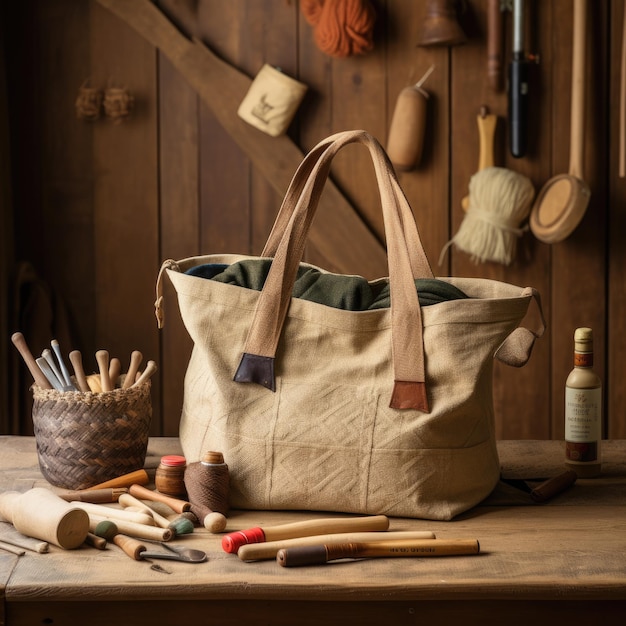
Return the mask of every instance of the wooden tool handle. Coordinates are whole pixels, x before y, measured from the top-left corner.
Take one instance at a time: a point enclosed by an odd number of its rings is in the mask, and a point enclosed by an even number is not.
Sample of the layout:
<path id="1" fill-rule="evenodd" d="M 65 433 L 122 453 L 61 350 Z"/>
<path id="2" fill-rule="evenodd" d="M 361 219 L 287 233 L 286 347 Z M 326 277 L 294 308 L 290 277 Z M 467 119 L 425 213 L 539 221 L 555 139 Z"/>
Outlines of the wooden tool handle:
<path id="1" fill-rule="evenodd" d="M 131 354 L 129 367 L 124 379 L 122 387 L 124 389 L 128 388 L 135 382 L 135 378 L 139 367 L 143 358 L 142 352 L 135 350 Z"/>
<path id="2" fill-rule="evenodd" d="M 87 512 L 90 516 L 94 515 L 100 517 L 104 517 L 116 521 L 126 521 L 149 526 L 155 526 L 154 518 L 149 514 L 117 508 L 109 507 L 103 504 L 96 504 L 87 502 L 77 501 L 73 505 Z"/>
<path id="3" fill-rule="evenodd" d="M 149 484 L 150 479 L 146 471 L 141 469 L 120 476 L 116 478 L 93 486 L 84 491 L 89 491 L 107 488 L 114 488 L 129 487 L 136 484 L 138 485 Z"/>
<path id="4" fill-rule="evenodd" d="M 119 502 L 124 508 L 134 507 L 138 510 L 142 511 L 152 516 L 156 525 L 162 528 L 169 528 L 170 521 L 166 518 L 140 500 L 128 493 L 120 495 Z"/>
<path id="5" fill-rule="evenodd" d="M 75 377 L 78 383 L 79 387 L 82 392 L 89 392 L 90 388 L 87 381 L 83 367 L 82 361 L 82 357 L 80 351 L 76 350 L 70 352 L 69 357 L 71 363 L 74 369 Z"/>
<path id="6" fill-rule="evenodd" d="M 572 64 L 571 108 L 570 133 L 570 157 L 569 174 L 583 181 L 584 138 L 585 92 L 586 29 L 587 0 L 574 0 L 573 37 Z"/>
<path id="7" fill-rule="evenodd" d="M 104 350 L 98 350 L 95 356 L 99 367 L 102 390 L 103 392 L 112 391 L 113 389 L 109 375 L 109 355 L 108 351 Z"/>
<path id="8" fill-rule="evenodd" d="M 117 502 L 122 494 L 128 493 L 128 488 L 118 488 L 114 489 L 108 488 L 103 489 L 74 491 L 59 494 L 59 497 L 69 502 L 75 501 L 101 504 Z"/>
<path id="9" fill-rule="evenodd" d="M 30 350 L 22 333 L 20 332 L 15 332 L 11 338 L 13 343 L 20 353 L 32 376 L 36 384 L 43 389 L 52 389 L 52 386 L 47 379 L 37 364 Z"/>
<path id="10" fill-rule="evenodd" d="M 479 155 L 478 172 L 488 167 L 493 167 L 495 163 L 494 154 L 494 141 L 497 124 L 497 115 L 484 113 L 486 114 L 477 116 L 477 121 L 479 136 Z"/>
<path id="11" fill-rule="evenodd" d="M 94 532 L 99 523 L 105 521 L 109 522 L 112 521 L 118 529 L 120 533 L 137 538 L 153 541 L 169 541 L 173 536 L 173 530 L 126 521 L 119 519 L 113 519 L 103 516 L 89 514 L 89 530 Z"/>
<path id="12" fill-rule="evenodd" d="M 146 546 L 137 540 L 121 534 L 118 534 L 113 537 L 113 543 L 119 547 L 129 556 L 135 560 L 141 560 L 141 553 L 147 550 Z"/>
<path id="13" fill-rule="evenodd" d="M 201 525 L 211 532 L 216 533 L 222 532 L 226 528 L 227 520 L 225 516 L 221 513 L 213 511 L 209 508 L 203 505 L 191 503 L 190 511 L 197 517 Z"/>
<path id="14" fill-rule="evenodd" d="M 147 500 L 161 502 L 169 506 L 175 512 L 180 513 L 191 510 L 191 504 L 188 502 L 162 494 L 160 492 L 147 489 L 137 484 L 134 484 L 129 487 L 129 493 L 137 498 Z"/>
<path id="15" fill-rule="evenodd" d="M 488 33 L 487 48 L 487 76 L 490 87 L 495 91 L 499 91 L 502 84 L 502 69 L 503 65 L 502 50 L 503 34 L 502 21 L 502 16 L 500 8 L 500 0 L 488 0 L 487 15 L 487 29 Z"/>
<path id="16" fill-rule="evenodd" d="M 398 540 L 435 540 L 435 533 L 428 531 L 396 531 L 380 532 L 371 532 L 339 533 L 296 538 L 269 542 L 248 544 L 238 548 L 237 555 L 242 561 L 266 560 L 275 558 L 279 550 L 297 547 L 320 545 L 331 545 L 339 543 Z"/>
<path id="17" fill-rule="evenodd" d="M 153 360 L 148 361 L 144 370 L 139 377 L 131 386 L 139 386 L 146 382 L 157 370 L 157 365 Z"/>
<path id="18" fill-rule="evenodd" d="M 479 137 L 479 149 L 478 172 L 484 169 L 495 165 L 494 151 L 495 135 L 497 124 L 497 115 L 486 113 L 486 107 L 483 107 L 480 114 L 477 117 L 477 122 Z M 462 199 L 462 207 L 465 212 L 469 207 L 469 194 Z"/>
<path id="19" fill-rule="evenodd" d="M 433 540 L 362 542 L 298 547 L 278 550 L 277 561 L 280 565 L 287 567 L 292 566 L 321 564 L 334 560 L 349 558 L 380 557 L 429 557 L 479 554 L 480 549 L 478 540 Z"/>
<path id="20" fill-rule="evenodd" d="M 109 369 L 108 373 L 110 382 L 112 389 L 115 389 L 117 380 L 121 372 L 121 361 L 117 358 L 111 358 L 109 365 Z"/>
<path id="21" fill-rule="evenodd" d="M 389 520 L 385 515 L 348 518 L 328 518 L 303 521 L 263 528 L 266 541 L 332 533 L 362 531 L 386 531 L 389 526 Z"/>
<path id="22" fill-rule="evenodd" d="M 107 540 L 94 534 L 90 532 L 86 535 L 85 543 L 90 546 L 101 550 L 105 549 L 107 544 Z"/>

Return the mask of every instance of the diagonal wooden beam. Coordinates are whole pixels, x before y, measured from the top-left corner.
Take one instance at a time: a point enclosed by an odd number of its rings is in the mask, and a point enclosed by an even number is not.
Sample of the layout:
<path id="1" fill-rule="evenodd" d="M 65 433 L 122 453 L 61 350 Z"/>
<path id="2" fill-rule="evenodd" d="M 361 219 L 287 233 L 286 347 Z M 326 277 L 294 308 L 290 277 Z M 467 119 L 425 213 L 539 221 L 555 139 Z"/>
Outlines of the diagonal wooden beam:
<path id="1" fill-rule="evenodd" d="M 285 194 L 292 177 L 304 155 L 288 136 L 272 137 L 254 128 L 238 117 L 237 110 L 252 81 L 244 74 L 218 57 L 201 41 L 185 37 L 150 0 L 98 0 L 99 3 L 129 25 L 164 54 L 187 81 L 213 113 L 219 122 L 281 197 Z M 384 247 L 367 227 L 347 200 L 330 180 L 326 184 L 309 237 L 316 250 L 327 259 L 329 269 L 347 273 L 359 273 L 371 279 L 387 274 L 387 262 Z"/>

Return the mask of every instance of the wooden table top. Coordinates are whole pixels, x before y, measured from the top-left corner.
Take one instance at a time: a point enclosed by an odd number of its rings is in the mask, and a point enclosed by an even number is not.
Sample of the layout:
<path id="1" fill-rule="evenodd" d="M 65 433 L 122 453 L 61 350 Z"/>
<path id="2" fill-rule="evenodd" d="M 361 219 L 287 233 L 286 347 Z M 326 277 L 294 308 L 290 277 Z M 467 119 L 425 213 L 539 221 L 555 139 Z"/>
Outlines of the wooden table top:
<path id="1" fill-rule="evenodd" d="M 102 551 L 86 547 L 67 552 L 52 545 L 48 554 L 29 552 L 20 557 L 0 551 L 0 589 L 6 604 L 42 601 L 125 600 L 233 600 L 348 601 L 519 600 L 626 600 L 626 441 L 608 441 L 603 444 L 603 477 L 576 481 L 575 485 L 546 504 L 536 505 L 524 491 L 501 485 L 485 503 L 449 522 L 392 518 L 390 530 L 432 530 L 438 538 L 474 538 L 480 540 L 481 552 L 478 556 L 437 558 L 369 559 L 336 562 L 321 566 L 282 568 L 275 561 L 245 562 L 221 549 L 221 537 L 200 529 L 173 542 L 206 551 L 209 560 L 200 564 L 159 561 L 171 574 L 152 571 L 149 563 L 133 561 L 113 545 Z M 505 441 L 498 444 L 504 479 L 543 479 L 563 472 L 563 443 L 559 441 Z M 0 437 L 0 488 L 23 490 L 36 486 L 49 486 L 38 470 L 34 437 Z M 231 511 L 226 531 L 322 517 L 347 517 L 343 514 L 265 511 Z M 181 452 L 176 438 L 152 438 L 145 466 L 154 468 L 162 454 Z"/>

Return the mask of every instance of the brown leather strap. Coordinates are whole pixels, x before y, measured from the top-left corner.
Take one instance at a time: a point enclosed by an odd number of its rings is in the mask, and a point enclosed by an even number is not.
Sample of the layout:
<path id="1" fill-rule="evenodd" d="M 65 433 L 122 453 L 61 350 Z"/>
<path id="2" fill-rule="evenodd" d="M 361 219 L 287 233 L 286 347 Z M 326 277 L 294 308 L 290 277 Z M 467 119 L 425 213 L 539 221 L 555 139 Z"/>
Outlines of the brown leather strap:
<path id="1" fill-rule="evenodd" d="M 296 173 L 287 193 L 264 254 L 274 251 L 272 265 L 259 299 L 247 339 L 241 363 L 234 379 L 241 381 L 256 382 L 267 379 L 267 360 L 258 357 L 274 358 L 289 304 L 298 267 L 303 255 L 307 235 L 334 157 L 341 148 L 351 143 L 361 143 L 368 148 L 373 161 L 381 199 L 387 244 L 391 298 L 392 352 L 395 382 L 403 388 L 393 394 L 391 406 L 395 408 L 415 408 L 428 411 L 424 389 L 425 376 L 422 319 L 414 279 L 433 276 L 420 239 L 410 207 L 395 177 L 391 164 L 377 140 L 364 131 L 348 131 L 329 137 L 313 149 Z M 263 372 L 255 373 L 258 364 L 263 366 Z M 274 380 L 264 386 L 274 388 Z"/>

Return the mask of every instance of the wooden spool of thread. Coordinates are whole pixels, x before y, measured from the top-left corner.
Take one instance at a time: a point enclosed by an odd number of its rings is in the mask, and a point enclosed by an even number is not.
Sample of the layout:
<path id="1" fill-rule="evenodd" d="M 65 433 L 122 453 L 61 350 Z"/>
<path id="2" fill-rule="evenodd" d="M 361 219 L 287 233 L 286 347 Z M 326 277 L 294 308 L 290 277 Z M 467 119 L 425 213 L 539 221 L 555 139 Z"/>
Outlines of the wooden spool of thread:
<path id="1" fill-rule="evenodd" d="M 229 511 L 229 470 L 221 452 L 208 451 L 203 457 L 201 461 L 189 464 L 185 471 L 184 480 L 188 495 L 189 501 L 193 504 L 201 505 L 224 515 Z"/>
<path id="2" fill-rule="evenodd" d="M 184 479 L 186 467 L 186 461 L 185 457 L 178 455 L 166 455 L 161 458 L 160 463 L 156 470 L 155 479 L 155 485 L 157 490 L 163 494 L 174 497 L 185 497 L 186 493 Z"/>

